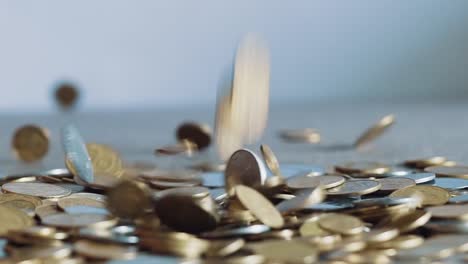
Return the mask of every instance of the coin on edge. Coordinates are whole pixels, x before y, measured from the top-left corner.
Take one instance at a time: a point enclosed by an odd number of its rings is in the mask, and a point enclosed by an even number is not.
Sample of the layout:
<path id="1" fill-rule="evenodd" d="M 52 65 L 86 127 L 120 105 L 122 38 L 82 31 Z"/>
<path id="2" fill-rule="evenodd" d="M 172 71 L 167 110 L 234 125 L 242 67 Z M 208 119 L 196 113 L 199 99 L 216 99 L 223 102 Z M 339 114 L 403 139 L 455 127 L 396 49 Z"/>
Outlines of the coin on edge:
<path id="1" fill-rule="evenodd" d="M 232 188 L 239 184 L 246 185 L 252 187 L 257 187 L 261 185 L 265 182 L 266 176 L 266 170 L 263 163 L 254 152 L 246 149 L 242 149 L 233 153 L 228 162 L 226 167 L 225 174 L 225 179 L 226 189 L 229 194 Z"/>
<path id="2" fill-rule="evenodd" d="M 395 116 L 393 114 L 385 116 L 381 119 L 374 125 L 367 130 L 355 141 L 354 145 L 357 149 L 373 141 L 381 135 L 392 126 L 395 122 Z"/>

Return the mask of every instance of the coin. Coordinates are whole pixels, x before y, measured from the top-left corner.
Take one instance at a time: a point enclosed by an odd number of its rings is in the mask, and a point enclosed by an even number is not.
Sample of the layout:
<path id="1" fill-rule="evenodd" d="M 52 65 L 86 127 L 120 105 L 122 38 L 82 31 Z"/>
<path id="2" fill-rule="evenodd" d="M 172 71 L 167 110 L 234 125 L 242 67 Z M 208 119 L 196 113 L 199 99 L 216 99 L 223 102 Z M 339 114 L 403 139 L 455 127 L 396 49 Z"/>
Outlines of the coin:
<path id="1" fill-rule="evenodd" d="M 468 203 L 468 194 L 461 194 L 463 195 L 458 195 L 450 198 L 449 203 L 455 203 L 453 204 L 464 203 Z"/>
<path id="2" fill-rule="evenodd" d="M 181 143 L 184 139 L 195 144 L 198 150 L 202 150 L 207 148 L 211 143 L 211 130 L 208 125 L 204 124 L 200 124 L 192 122 L 187 122 L 182 124 L 177 128 L 176 135 L 177 138 Z"/>
<path id="3" fill-rule="evenodd" d="M 118 178 L 122 176 L 124 172 L 123 162 L 122 161 L 119 154 L 109 146 L 101 144 L 93 143 L 87 143 L 86 146 L 87 151 L 91 159 L 94 172 L 94 174 L 97 178 L 101 175 L 110 175 Z M 94 182 L 95 183 L 100 180 L 96 178 Z"/>
<path id="4" fill-rule="evenodd" d="M 62 213 L 62 211 L 54 204 L 44 204 L 37 207 L 36 206 L 35 212 L 36 214 L 41 220 L 50 215 L 52 215 Z"/>
<path id="5" fill-rule="evenodd" d="M 338 165 L 335 166 L 335 170 L 338 172 L 345 173 L 349 173 L 353 174 L 354 173 L 375 174 L 382 174 L 386 173 L 390 171 L 390 167 L 384 164 L 383 164 L 376 162 L 363 161 L 361 162 L 349 162 L 344 164 Z"/>
<path id="6" fill-rule="evenodd" d="M 41 199 L 36 197 L 25 195 L 18 194 L 12 193 L 3 193 L 5 194 L 0 194 L 0 204 L 4 203 L 5 202 L 18 200 L 22 201 L 26 201 L 31 203 L 36 207 L 42 204 L 42 203 Z"/>
<path id="7" fill-rule="evenodd" d="M 468 243 L 465 235 L 449 234 L 451 235 L 443 235 L 435 236 L 426 240 L 420 247 L 399 251 L 396 257 L 398 261 L 399 260 L 404 259 L 412 261 L 428 259 L 437 259 L 446 258 L 454 254 L 457 250 L 465 248 Z"/>
<path id="8" fill-rule="evenodd" d="M 293 189 L 297 189 L 314 188 L 320 185 L 324 188 L 328 189 L 336 187 L 344 183 L 346 179 L 342 176 L 337 174 L 335 175 L 315 176 L 309 177 L 311 176 L 305 176 L 301 175 L 292 177 L 287 179 L 286 183 L 289 188 Z"/>
<path id="9" fill-rule="evenodd" d="M 283 213 L 288 213 L 292 211 L 298 211 L 306 208 L 310 208 L 310 206 L 317 204 L 321 202 L 325 199 L 325 193 L 322 187 L 318 186 L 317 188 L 304 190 L 300 192 L 298 192 L 294 198 L 280 202 L 276 206 L 279 212 Z"/>
<path id="10" fill-rule="evenodd" d="M 111 244 L 107 244 L 85 240 L 79 240 L 74 243 L 74 251 L 80 255 L 96 259 L 131 259 L 135 257 L 137 253 L 137 249 L 133 247 Z"/>
<path id="11" fill-rule="evenodd" d="M 85 182 L 90 183 L 94 181 L 94 174 L 93 165 L 85 144 L 77 128 L 72 125 L 69 125 L 62 128 L 62 142 L 65 154 L 65 160 L 68 170 Z"/>
<path id="12" fill-rule="evenodd" d="M 249 150 L 245 149 L 241 149 L 233 153 L 228 162 L 226 168 L 225 172 L 225 176 L 226 190 L 230 193 L 232 188 L 240 184 L 246 185 L 252 187 L 258 187 L 265 181 L 266 177 L 266 173 L 265 168 L 261 160 L 257 156 L 256 154 Z"/>
<path id="13" fill-rule="evenodd" d="M 368 243 L 380 243 L 385 242 L 391 240 L 395 238 L 399 235 L 399 230 L 396 228 L 388 227 L 384 227 L 382 228 L 375 228 L 367 232 L 362 233 L 362 236 L 364 240 Z"/>
<path id="14" fill-rule="evenodd" d="M 40 127 L 33 125 L 26 125 L 17 129 L 14 134 L 12 142 L 12 146 L 15 153 L 17 157 L 23 161 L 28 162 L 32 162 L 37 161 L 43 158 L 47 153 L 49 149 L 49 137 L 48 132 L 44 129 Z"/>
<path id="15" fill-rule="evenodd" d="M 404 163 L 406 166 L 421 169 L 432 166 L 436 166 L 444 164 L 447 160 L 447 157 L 435 156 L 434 157 L 422 158 L 423 159 L 406 160 Z"/>
<path id="16" fill-rule="evenodd" d="M 399 215 L 395 216 L 390 219 L 385 220 L 378 225 L 387 226 L 391 226 L 400 230 L 400 232 L 407 232 L 415 229 L 424 225 L 429 221 L 431 217 L 431 213 L 421 210 L 416 210 L 407 214 Z"/>
<path id="17" fill-rule="evenodd" d="M 151 192 L 145 184 L 141 182 L 131 181 L 122 181 L 122 182 L 110 189 L 107 194 L 107 207 L 112 214 L 118 217 L 126 219 L 134 219 L 143 215 L 153 207 L 151 200 Z"/>
<path id="18" fill-rule="evenodd" d="M 67 197 L 57 200 L 57 206 L 64 211 L 70 214 L 83 213 L 95 213 L 108 214 L 107 210 L 105 210 L 106 206 L 104 202 L 92 199 L 76 197 Z"/>
<path id="19" fill-rule="evenodd" d="M 452 177 L 468 179 L 468 166 L 432 166 L 430 167 L 426 167 L 424 170 L 427 172 L 435 173 L 438 176 Z"/>
<path id="20" fill-rule="evenodd" d="M 452 219 L 468 219 L 468 204 L 460 204 L 458 205 L 447 205 L 437 206 L 427 207 L 426 210 L 427 211 L 431 213 L 433 218 Z"/>
<path id="21" fill-rule="evenodd" d="M 302 143 L 313 143 L 311 144 L 319 143 L 321 139 L 320 134 L 316 129 L 310 128 L 306 128 L 302 129 L 288 129 L 280 131 L 279 135 L 283 139 L 289 142 Z"/>
<path id="22" fill-rule="evenodd" d="M 54 185 L 45 183 L 33 182 L 10 182 L 2 185 L 2 189 L 6 192 L 32 196 L 43 198 L 55 198 L 67 196 L 71 194 L 70 190 Z"/>
<path id="23" fill-rule="evenodd" d="M 42 224 L 49 226 L 66 229 L 75 228 L 88 227 L 92 226 L 97 227 L 108 227 L 112 226 L 116 224 L 116 219 L 109 218 L 108 216 L 100 214 L 74 214 L 60 213 L 58 214 L 54 214 L 46 216 L 42 218 Z"/>
<path id="24" fill-rule="evenodd" d="M 245 244 L 245 240 L 238 238 L 239 239 L 235 239 L 215 240 L 210 242 L 210 246 L 207 252 L 206 253 L 207 256 L 214 257 L 212 256 L 219 257 L 224 257 L 233 254 L 241 249 Z"/>
<path id="25" fill-rule="evenodd" d="M 417 247 L 421 245 L 424 241 L 425 240 L 421 237 L 416 235 L 403 235 L 395 238 L 389 241 L 383 242 L 384 243 L 379 243 L 375 245 L 378 248 L 388 248 L 403 249 L 407 249 Z"/>
<path id="26" fill-rule="evenodd" d="M 263 255 L 268 260 L 273 263 L 315 263 L 317 256 L 317 252 L 314 248 L 309 246 L 305 243 L 301 241 L 297 240 L 280 240 L 278 241 L 272 240 L 269 241 L 261 242 L 249 246 L 252 250 L 258 254 Z"/>
<path id="27" fill-rule="evenodd" d="M 381 185 L 379 192 L 390 192 L 401 189 L 407 187 L 416 185 L 416 182 L 412 179 L 404 177 L 390 177 L 386 178 L 378 179 Z"/>
<path id="28" fill-rule="evenodd" d="M 390 194 L 390 197 L 409 197 L 416 194 L 422 195 L 422 206 L 435 205 L 442 205 L 448 202 L 450 198 L 449 192 L 442 188 L 434 186 L 420 185 L 415 185 L 417 186 L 412 186 L 397 190 Z"/>
<path id="29" fill-rule="evenodd" d="M 437 176 L 433 173 L 413 173 L 409 174 L 403 176 L 406 178 L 409 178 L 414 180 L 416 184 L 424 183 L 429 182 L 435 179 L 436 177 Z"/>
<path id="30" fill-rule="evenodd" d="M 262 195 L 253 189 L 249 187 L 242 185 L 238 185 L 234 187 L 236 196 L 245 208 L 249 209 L 261 222 L 273 228 L 281 228 L 284 224 L 284 220 L 281 215 L 275 207 Z"/>
<path id="31" fill-rule="evenodd" d="M 363 195 L 375 192 L 376 191 L 381 187 L 381 185 L 378 181 L 372 180 L 349 180 L 337 187 L 330 189 L 327 190 L 327 194 L 330 195 L 353 196 L 354 195 Z"/>
<path id="32" fill-rule="evenodd" d="M 364 231 L 364 225 L 361 220 L 355 217 L 346 214 L 330 213 L 319 218 L 318 222 L 319 226 L 325 230 L 335 233 L 346 235 L 355 235 L 360 233 Z"/>
<path id="33" fill-rule="evenodd" d="M 262 144 L 260 147 L 261 152 L 264 160 L 269 169 L 273 174 L 277 176 L 281 176 L 281 172 L 278 160 L 277 160 L 276 156 L 269 146 L 265 144 Z"/>
<path id="34" fill-rule="evenodd" d="M 433 182 L 432 185 L 447 189 L 451 189 L 455 190 L 468 188 L 468 179 L 454 178 L 442 178 L 436 177 Z"/>
<path id="35" fill-rule="evenodd" d="M 73 84 L 69 83 L 63 83 L 57 87 L 55 91 L 55 97 L 57 101 L 58 104 L 65 109 L 69 108 L 75 105 L 77 101 L 78 97 L 78 90 Z"/>
<path id="36" fill-rule="evenodd" d="M 381 135 L 392 126 L 395 122 L 395 116 L 393 114 L 385 116 L 381 119 L 374 125 L 367 130 L 355 141 L 354 145 L 357 149 L 373 141 Z"/>
<path id="37" fill-rule="evenodd" d="M 319 217 L 315 217 L 306 221 L 300 226 L 299 231 L 299 232 L 303 237 L 308 236 L 322 236 L 330 234 L 328 233 L 330 232 L 326 231 L 320 227 L 318 221 Z"/>
<path id="38" fill-rule="evenodd" d="M 0 205 L 0 236 L 5 236 L 10 230 L 14 230 L 21 229 L 34 225 L 34 220 L 24 212 L 18 209 L 8 206 Z"/>

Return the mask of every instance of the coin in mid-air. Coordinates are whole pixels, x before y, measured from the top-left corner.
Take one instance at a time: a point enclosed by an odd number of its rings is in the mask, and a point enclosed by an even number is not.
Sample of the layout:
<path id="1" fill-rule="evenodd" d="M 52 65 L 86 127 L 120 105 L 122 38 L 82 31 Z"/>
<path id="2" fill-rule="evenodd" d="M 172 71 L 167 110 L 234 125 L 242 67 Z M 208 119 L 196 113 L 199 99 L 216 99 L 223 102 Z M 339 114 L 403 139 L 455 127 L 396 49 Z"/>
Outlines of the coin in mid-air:
<path id="1" fill-rule="evenodd" d="M 49 139 L 48 132 L 44 129 L 40 127 L 33 125 L 26 125 L 19 128 L 15 131 L 12 142 L 12 146 L 15 153 L 18 158 L 26 162 L 33 162 L 42 159 L 47 153 L 49 149 Z"/>
<path id="2" fill-rule="evenodd" d="M 65 109 L 68 109 L 72 107 L 76 104 L 79 95 L 78 90 L 73 84 L 69 83 L 62 83 L 56 88 L 55 93 L 55 98 L 57 102 L 60 106 L 61 107 Z"/>
<path id="3" fill-rule="evenodd" d="M 395 116 L 393 115 L 387 115 L 381 119 L 374 125 L 367 130 L 355 141 L 354 145 L 356 148 L 360 148 L 365 145 L 373 141 L 381 135 L 393 125 L 395 121 Z"/>
<path id="4" fill-rule="evenodd" d="M 206 149 L 211 143 L 211 136 L 212 132 L 209 126 L 205 124 L 200 124 L 192 122 L 187 122 L 182 124 L 177 128 L 176 135 L 178 141 L 182 143 L 185 139 L 196 145 L 196 149 L 201 150 Z"/>
<path id="5" fill-rule="evenodd" d="M 305 128 L 303 129 L 288 129 L 280 131 L 279 135 L 283 140 L 294 143 L 310 143 L 312 144 L 319 143 L 321 139 L 320 134 L 316 129 L 310 128 Z"/>

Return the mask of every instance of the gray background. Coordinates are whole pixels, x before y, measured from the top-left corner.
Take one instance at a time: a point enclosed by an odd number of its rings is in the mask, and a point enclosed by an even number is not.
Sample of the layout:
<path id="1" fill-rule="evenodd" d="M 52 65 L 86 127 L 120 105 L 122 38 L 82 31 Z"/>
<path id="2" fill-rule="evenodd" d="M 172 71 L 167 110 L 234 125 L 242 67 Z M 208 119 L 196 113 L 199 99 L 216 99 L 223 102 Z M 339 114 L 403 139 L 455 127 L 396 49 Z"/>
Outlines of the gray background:
<path id="1" fill-rule="evenodd" d="M 467 97 L 468 19 L 466 15 L 468 1 L 459 0 L 443 1 L 416 0 L 380 1 L 253 1 L 249 0 L 227 1 L 154 1 L 92 0 L 72 1 L 52 0 L 42 1 L 0 0 L 0 111 L 50 111 L 54 109 L 50 96 L 50 88 L 58 80 L 75 80 L 85 92 L 81 110 L 143 109 L 187 105 L 213 105 L 216 97 L 216 87 L 222 71 L 232 60 L 235 48 L 243 35 L 248 32 L 258 32 L 268 41 L 272 56 L 271 98 L 273 102 L 390 101 L 441 100 Z"/>

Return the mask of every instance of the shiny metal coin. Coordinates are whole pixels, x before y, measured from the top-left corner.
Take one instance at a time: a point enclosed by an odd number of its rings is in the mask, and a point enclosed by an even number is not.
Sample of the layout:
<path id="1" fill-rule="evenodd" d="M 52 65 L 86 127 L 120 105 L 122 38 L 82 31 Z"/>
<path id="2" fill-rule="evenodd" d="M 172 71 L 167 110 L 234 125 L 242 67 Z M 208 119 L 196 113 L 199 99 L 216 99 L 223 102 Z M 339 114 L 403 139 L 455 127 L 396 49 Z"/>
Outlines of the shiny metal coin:
<path id="1" fill-rule="evenodd" d="M 435 181 L 430 183 L 430 184 L 436 186 L 447 189 L 463 189 L 468 188 L 468 179 L 452 178 L 438 177 L 433 180 Z"/>
<path id="2" fill-rule="evenodd" d="M 256 187 L 260 186 L 265 182 L 266 178 L 266 170 L 265 166 L 260 158 L 253 152 L 244 148 L 233 153 L 228 162 L 226 167 L 225 174 L 225 179 L 226 189 L 229 194 L 234 186 L 239 185 L 245 185 L 249 187 Z"/>
<path id="3" fill-rule="evenodd" d="M 94 174 L 92 162 L 87 150 L 85 143 L 79 132 L 77 128 L 72 125 L 67 125 L 62 130 L 62 142 L 65 154 L 65 158 L 70 164 L 74 168 L 67 168 L 77 174 L 80 179 L 88 183 L 92 183 L 94 180 Z"/>
<path id="4" fill-rule="evenodd" d="M 409 174 L 403 176 L 406 178 L 409 178 L 414 180 L 416 183 L 417 184 L 429 182 L 435 179 L 436 177 L 437 176 L 433 173 L 413 173 Z"/>
<path id="5" fill-rule="evenodd" d="M 244 227 L 241 227 L 229 229 L 217 230 L 200 234 L 200 237 L 205 238 L 209 238 L 214 239 L 218 238 L 241 237 L 257 235 L 267 232 L 271 230 L 268 226 L 260 224 L 256 224 L 258 225 L 252 225 Z"/>

